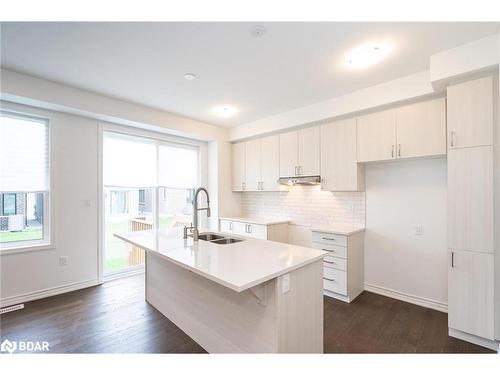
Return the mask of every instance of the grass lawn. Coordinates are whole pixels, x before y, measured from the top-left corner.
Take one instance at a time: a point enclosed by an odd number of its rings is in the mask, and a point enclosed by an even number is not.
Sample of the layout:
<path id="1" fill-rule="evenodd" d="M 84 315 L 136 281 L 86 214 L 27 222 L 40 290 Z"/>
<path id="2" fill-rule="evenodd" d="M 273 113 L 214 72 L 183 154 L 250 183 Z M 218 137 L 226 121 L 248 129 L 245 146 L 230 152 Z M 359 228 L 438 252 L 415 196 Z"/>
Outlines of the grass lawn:
<path id="1" fill-rule="evenodd" d="M 129 231 L 129 218 L 124 218 L 117 221 L 107 221 L 105 224 L 105 271 L 108 272 L 114 271 L 125 268 L 129 266 L 129 253 L 131 250 L 131 245 L 121 240 L 114 236 L 115 233 L 124 233 Z M 175 219 L 175 216 L 161 216 L 159 219 L 159 224 L 160 228 L 170 227 Z"/>
<path id="2" fill-rule="evenodd" d="M 43 232 L 41 228 L 34 229 L 26 229 L 22 231 L 10 232 L 0 232 L 0 243 L 19 241 L 23 241 L 41 239 L 43 238 Z"/>

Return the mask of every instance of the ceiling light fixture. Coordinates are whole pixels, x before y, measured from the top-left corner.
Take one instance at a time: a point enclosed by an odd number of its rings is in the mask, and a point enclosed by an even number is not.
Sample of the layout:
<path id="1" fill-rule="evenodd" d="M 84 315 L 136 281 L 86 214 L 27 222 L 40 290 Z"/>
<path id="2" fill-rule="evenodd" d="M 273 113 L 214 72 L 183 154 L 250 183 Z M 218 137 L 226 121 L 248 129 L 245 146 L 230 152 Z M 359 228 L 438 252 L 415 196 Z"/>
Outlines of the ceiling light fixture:
<path id="1" fill-rule="evenodd" d="M 237 111 L 238 110 L 234 107 L 227 105 L 222 105 L 224 106 L 219 106 L 214 108 L 214 113 L 218 116 L 224 118 L 228 118 L 234 115 Z"/>
<path id="2" fill-rule="evenodd" d="M 185 79 L 191 81 L 196 79 L 196 75 L 192 73 L 185 73 L 184 76 Z"/>
<path id="3" fill-rule="evenodd" d="M 355 48 L 351 50 L 347 57 L 347 62 L 348 66 L 356 68 L 366 68 L 375 64 L 379 62 L 385 58 L 390 52 L 391 48 L 389 44 L 380 43 L 378 44 L 365 44 Z"/>

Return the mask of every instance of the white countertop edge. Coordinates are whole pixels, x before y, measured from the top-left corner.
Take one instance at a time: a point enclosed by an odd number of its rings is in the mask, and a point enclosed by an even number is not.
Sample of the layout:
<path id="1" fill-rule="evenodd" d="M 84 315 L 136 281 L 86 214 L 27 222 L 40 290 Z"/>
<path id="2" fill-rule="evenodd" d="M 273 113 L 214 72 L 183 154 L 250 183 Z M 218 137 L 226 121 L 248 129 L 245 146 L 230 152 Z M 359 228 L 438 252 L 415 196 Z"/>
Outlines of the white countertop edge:
<path id="1" fill-rule="evenodd" d="M 210 280 L 218 284 L 226 287 L 234 291 L 239 293 L 256 286 L 275 278 L 293 271 L 297 269 L 320 260 L 327 254 L 326 252 L 322 255 L 315 257 L 296 265 L 288 267 L 284 270 L 271 274 L 249 283 L 240 286 L 233 284 L 227 282 L 214 276 L 201 271 L 198 269 L 177 261 L 157 251 L 149 249 L 140 244 L 123 237 L 118 234 L 114 234 L 114 236 L 124 241 L 140 248 L 152 254 L 160 257 L 183 268 L 193 272 Z"/>
<path id="2" fill-rule="evenodd" d="M 236 217 L 221 217 L 218 219 L 223 220 L 231 221 L 244 222 L 259 225 L 268 225 L 281 224 L 288 223 L 292 220 L 286 219 L 260 219 L 256 218 Z"/>
<path id="3" fill-rule="evenodd" d="M 316 232 L 334 234 L 342 235 L 346 235 L 346 236 L 366 231 L 364 227 L 349 227 L 343 228 L 341 227 L 337 228 L 333 227 L 326 227 L 322 228 L 314 227 L 316 228 L 311 228 L 311 232 Z"/>

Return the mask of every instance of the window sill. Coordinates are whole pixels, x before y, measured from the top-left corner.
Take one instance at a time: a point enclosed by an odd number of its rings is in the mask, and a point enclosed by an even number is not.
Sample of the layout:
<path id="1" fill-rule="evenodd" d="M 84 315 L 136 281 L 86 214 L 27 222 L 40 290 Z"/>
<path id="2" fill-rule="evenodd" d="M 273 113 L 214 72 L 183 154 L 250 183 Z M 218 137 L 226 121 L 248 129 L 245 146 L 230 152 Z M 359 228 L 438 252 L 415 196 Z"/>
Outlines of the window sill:
<path id="1" fill-rule="evenodd" d="M 20 253 L 31 252 L 47 250 L 52 250 L 56 247 L 52 244 L 45 244 L 41 243 L 43 244 L 32 244 L 21 246 L 13 247 L 9 247 L 0 249 L 0 256 L 7 255 L 17 254 Z"/>

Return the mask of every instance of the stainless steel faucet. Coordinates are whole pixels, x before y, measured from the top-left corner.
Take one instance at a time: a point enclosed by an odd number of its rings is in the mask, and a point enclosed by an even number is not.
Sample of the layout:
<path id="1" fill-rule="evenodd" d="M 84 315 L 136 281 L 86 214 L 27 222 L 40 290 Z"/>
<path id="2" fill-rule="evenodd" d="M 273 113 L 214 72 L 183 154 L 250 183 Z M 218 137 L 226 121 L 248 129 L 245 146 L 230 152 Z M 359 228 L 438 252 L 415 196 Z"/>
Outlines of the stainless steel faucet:
<path id="1" fill-rule="evenodd" d="M 184 226 L 184 239 L 188 238 L 187 237 L 187 233 L 190 228 L 193 234 L 193 241 L 199 241 L 198 216 L 198 211 L 207 210 L 207 217 L 210 217 L 211 214 L 210 207 L 209 195 L 207 189 L 203 187 L 200 187 L 195 191 L 194 197 L 193 222 L 191 227 Z M 207 199 L 207 207 L 202 208 L 198 208 L 198 196 L 201 191 L 205 192 Z"/>

